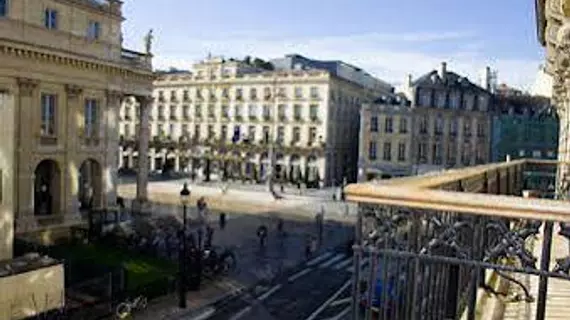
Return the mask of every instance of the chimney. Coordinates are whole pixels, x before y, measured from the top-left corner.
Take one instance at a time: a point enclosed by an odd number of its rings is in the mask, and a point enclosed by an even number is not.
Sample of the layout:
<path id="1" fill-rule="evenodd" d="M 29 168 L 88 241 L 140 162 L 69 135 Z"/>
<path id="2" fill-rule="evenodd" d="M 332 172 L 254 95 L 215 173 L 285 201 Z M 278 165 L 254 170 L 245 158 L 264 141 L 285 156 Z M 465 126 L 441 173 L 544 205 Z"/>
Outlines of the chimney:
<path id="1" fill-rule="evenodd" d="M 486 67 L 485 67 L 481 81 L 481 85 L 484 89 L 489 90 L 491 89 L 491 70 L 489 66 L 488 66 Z"/>
<path id="2" fill-rule="evenodd" d="M 412 74 L 407 74 L 406 81 L 406 83 L 405 81 L 407 87 L 411 87 L 412 85 L 413 79 Z"/>
<path id="3" fill-rule="evenodd" d="M 440 78 L 444 79 L 445 77 L 445 75 L 447 71 L 447 64 L 446 62 L 442 62 L 440 68 L 439 72 L 438 73 Z"/>

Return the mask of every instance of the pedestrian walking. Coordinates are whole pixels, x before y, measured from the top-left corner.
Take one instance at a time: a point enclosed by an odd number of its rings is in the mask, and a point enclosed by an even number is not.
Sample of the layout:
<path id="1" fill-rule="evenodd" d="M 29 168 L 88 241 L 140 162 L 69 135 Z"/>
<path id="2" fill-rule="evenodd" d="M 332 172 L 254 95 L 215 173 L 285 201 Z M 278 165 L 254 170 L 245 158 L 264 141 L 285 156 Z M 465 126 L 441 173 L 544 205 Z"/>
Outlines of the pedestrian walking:
<path id="1" fill-rule="evenodd" d="M 220 213 L 219 220 L 219 226 L 221 230 L 224 230 L 226 225 L 226 213 L 222 213 L 224 212 Z"/>
<path id="2" fill-rule="evenodd" d="M 268 231 L 266 226 L 265 225 L 261 225 L 257 230 L 257 235 L 259 239 L 259 242 L 260 248 L 265 248 L 267 235 Z"/>
<path id="3" fill-rule="evenodd" d="M 214 233 L 214 229 L 210 226 L 207 226 L 206 229 L 206 241 L 205 248 L 211 248 L 212 246 L 213 237 Z"/>

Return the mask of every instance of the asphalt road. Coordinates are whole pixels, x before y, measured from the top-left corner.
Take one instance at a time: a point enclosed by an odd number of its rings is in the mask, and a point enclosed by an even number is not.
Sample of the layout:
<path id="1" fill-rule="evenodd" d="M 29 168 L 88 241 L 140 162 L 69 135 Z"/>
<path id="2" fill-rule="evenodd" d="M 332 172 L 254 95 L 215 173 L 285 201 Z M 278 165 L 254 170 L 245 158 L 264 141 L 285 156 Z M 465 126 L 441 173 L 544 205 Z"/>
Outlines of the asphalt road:
<path id="1" fill-rule="evenodd" d="M 328 250 L 301 264 L 295 269 L 279 277 L 269 286 L 259 287 L 254 290 L 221 302 L 206 309 L 203 313 L 184 319 L 206 320 L 316 320 L 332 319 L 339 320 L 349 318 L 350 302 L 352 256 L 340 250 Z"/>

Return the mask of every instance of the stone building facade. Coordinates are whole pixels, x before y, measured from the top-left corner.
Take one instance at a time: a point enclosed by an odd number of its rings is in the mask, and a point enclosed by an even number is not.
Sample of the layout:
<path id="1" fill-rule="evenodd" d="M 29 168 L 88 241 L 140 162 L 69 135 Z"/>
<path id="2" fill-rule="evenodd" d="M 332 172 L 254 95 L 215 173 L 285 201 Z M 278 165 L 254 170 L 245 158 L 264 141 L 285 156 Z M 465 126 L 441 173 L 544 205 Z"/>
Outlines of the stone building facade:
<path id="1" fill-rule="evenodd" d="M 558 159 L 561 163 L 558 169 L 557 186 L 557 193 L 564 198 L 568 197 L 570 190 L 570 73 L 570 1 L 566 0 L 536 0 L 537 35 L 540 44 L 545 47 L 546 55 L 544 67 L 545 72 L 552 76 L 552 101 L 557 113 L 559 120 Z"/>
<path id="2" fill-rule="evenodd" d="M 406 173 L 416 174 L 445 169 L 475 165 L 488 162 L 490 157 L 491 103 L 491 93 L 469 81 L 466 77 L 461 76 L 447 69 L 447 65 L 444 61 L 438 70 L 434 70 L 414 80 L 409 75 L 404 85 L 402 94 L 410 101 L 402 103 L 381 103 L 375 106 L 365 106 L 363 110 L 376 110 L 371 113 L 365 112 L 361 127 L 361 143 L 360 154 L 361 164 L 370 161 L 370 145 L 366 146 L 366 141 L 376 140 L 376 148 L 386 146 L 388 150 L 375 149 L 383 160 L 385 152 L 391 164 L 395 161 L 396 167 L 388 168 L 380 174 L 386 177 L 400 176 Z M 398 142 L 398 149 L 392 143 L 382 140 L 386 137 L 390 139 L 391 134 L 386 135 L 382 132 L 371 134 L 377 138 L 369 138 L 371 117 L 390 118 L 395 109 L 399 115 L 410 115 L 409 130 L 400 139 L 411 142 L 405 147 Z M 406 161 L 399 161 L 392 155 L 400 148 L 407 153 L 405 157 L 398 157 Z M 365 167 L 360 178 L 366 180 Z"/>
<path id="3" fill-rule="evenodd" d="M 94 207 L 114 206 L 116 195 L 116 151 L 119 143 L 118 114 L 123 96 L 134 96 L 145 104 L 152 92 L 151 54 L 129 51 L 122 48 L 121 25 L 123 20 L 120 1 L 112 0 L 96 2 L 87 0 L 0 1 L 0 120 L 2 133 L 0 147 L 0 206 L 3 211 L 2 235 L 13 236 L 11 220 L 15 218 L 16 233 L 39 231 L 56 227 L 72 225 L 77 222 L 79 207 L 89 199 Z M 1 241 L 0 260 L 7 257 L 11 242 Z"/>
<path id="4" fill-rule="evenodd" d="M 382 97 L 376 100 L 371 104 L 363 104 L 361 111 L 360 123 L 359 154 L 359 181 L 366 181 L 379 178 L 388 178 L 411 175 L 413 162 L 411 157 L 412 139 L 412 125 L 413 115 L 409 100 L 404 97 L 395 95 Z"/>
<path id="5" fill-rule="evenodd" d="M 296 183 L 303 182 L 309 187 L 327 186 L 340 183 L 344 177 L 353 182 L 356 177 L 357 150 L 359 105 L 379 93 L 335 76 L 324 70 L 260 70 L 241 61 L 218 58 L 209 58 L 194 65 L 193 72 L 174 71 L 160 74 L 154 85 L 154 103 L 150 115 L 151 131 L 149 171 L 154 172 L 160 171 L 183 172 L 202 180 L 220 179 L 238 179 L 259 182 L 267 180 L 271 168 L 275 169 L 272 175 L 275 181 Z M 119 167 L 127 170 L 136 166 L 138 157 L 133 134 L 136 130 L 136 104 L 126 103 L 122 106 L 120 130 L 122 145 L 119 151 Z"/>

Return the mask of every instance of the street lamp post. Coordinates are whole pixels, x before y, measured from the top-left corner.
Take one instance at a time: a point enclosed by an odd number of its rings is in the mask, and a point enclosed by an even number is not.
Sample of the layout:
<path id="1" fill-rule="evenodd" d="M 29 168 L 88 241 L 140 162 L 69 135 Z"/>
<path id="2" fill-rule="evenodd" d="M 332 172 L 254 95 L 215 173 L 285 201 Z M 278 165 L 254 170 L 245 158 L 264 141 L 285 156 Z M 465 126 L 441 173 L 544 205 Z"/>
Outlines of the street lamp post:
<path id="1" fill-rule="evenodd" d="M 179 307 L 183 309 L 187 307 L 186 294 L 186 274 L 187 270 L 186 265 L 186 255 L 187 251 L 186 238 L 187 212 L 187 205 L 189 201 L 190 195 L 190 191 L 187 184 L 188 183 L 184 183 L 183 188 L 180 193 L 180 197 L 183 208 L 183 224 L 180 236 L 182 243 L 179 253 Z"/>

